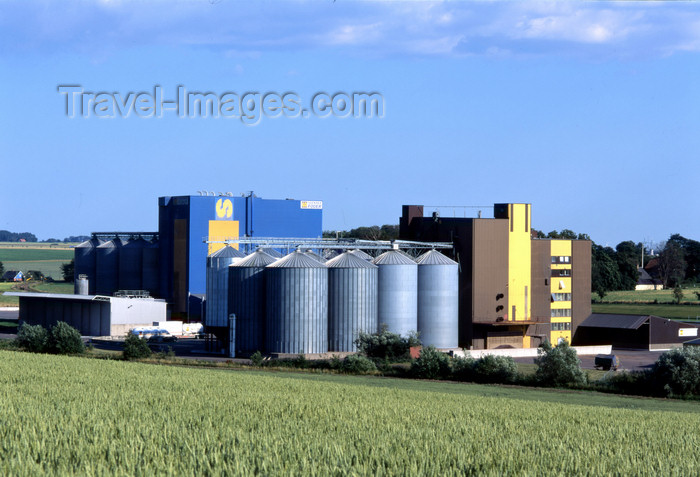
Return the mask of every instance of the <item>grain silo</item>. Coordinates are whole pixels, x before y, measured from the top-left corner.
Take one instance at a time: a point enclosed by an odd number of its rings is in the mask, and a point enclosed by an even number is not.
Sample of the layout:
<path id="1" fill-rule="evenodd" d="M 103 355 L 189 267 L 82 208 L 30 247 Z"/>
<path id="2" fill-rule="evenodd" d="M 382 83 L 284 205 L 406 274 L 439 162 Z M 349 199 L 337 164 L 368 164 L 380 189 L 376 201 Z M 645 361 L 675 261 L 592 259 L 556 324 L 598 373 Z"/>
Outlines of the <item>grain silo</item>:
<path id="1" fill-rule="evenodd" d="M 258 250 L 233 265 L 229 266 L 229 275 L 228 288 L 229 292 L 228 307 L 228 315 L 235 314 L 235 345 L 236 355 L 249 355 L 257 351 L 265 351 L 264 335 L 265 323 L 265 267 L 278 260 L 261 250 Z M 224 326 L 222 323 L 214 326 Z"/>
<path id="2" fill-rule="evenodd" d="M 378 268 L 378 316 L 379 326 L 386 325 L 390 332 L 406 336 L 411 332 L 417 331 L 417 264 L 405 255 L 397 250 L 389 250 L 372 261 Z"/>
<path id="3" fill-rule="evenodd" d="M 441 253 L 435 250 L 431 250 L 417 258 L 418 268 L 418 329 L 423 346 L 434 346 L 438 348 L 458 348 L 458 264 Z"/>
<path id="4" fill-rule="evenodd" d="M 119 290 L 142 290 L 143 286 L 143 279 L 142 275 L 143 267 L 143 252 L 146 242 L 143 238 L 140 237 L 124 242 L 119 254 Z"/>
<path id="5" fill-rule="evenodd" d="M 244 254 L 231 246 L 226 246 L 207 256 L 206 271 L 206 303 L 205 326 L 228 326 L 228 267 L 244 258 Z"/>
<path id="6" fill-rule="evenodd" d="M 320 255 L 316 253 L 311 250 L 306 250 L 305 255 L 306 255 L 315 260 L 323 264 L 327 262 L 327 260 Z"/>
<path id="7" fill-rule="evenodd" d="M 373 257 L 367 253 L 359 249 L 354 249 L 349 252 L 363 259 L 369 261 L 371 261 L 375 258 Z"/>
<path id="8" fill-rule="evenodd" d="M 148 242 L 144 245 L 143 252 L 142 285 L 142 289 L 148 291 L 152 297 L 159 294 L 159 277 L 160 269 L 159 264 L 160 258 L 159 256 L 160 252 L 158 239 L 154 238 L 152 241 Z"/>
<path id="9" fill-rule="evenodd" d="M 348 352 L 358 351 L 355 342 L 360 332 L 375 333 L 378 329 L 377 301 L 378 285 L 378 270 L 377 266 L 351 253 L 346 252 L 330 260 L 325 264 L 328 269 L 329 307 L 329 351 Z"/>
<path id="10" fill-rule="evenodd" d="M 263 248 L 262 251 L 263 251 L 274 258 L 282 258 L 284 255 L 276 249 L 272 248 Z"/>
<path id="11" fill-rule="evenodd" d="M 94 238 L 76 246 L 74 250 L 74 267 L 75 293 L 78 294 L 78 278 L 82 275 L 86 276 L 88 281 L 88 294 L 95 295 L 96 279 L 96 248 L 103 243 L 100 239 Z"/>
<path id="12" fill-rule="evenodd" d="M 118 290 L 119 284 L 119 256 L 123 243 L 121 239 L 117 237 L 96 247 L 96 277 L 95 294 L 101 295 L 112 296 Z"/>
<path id="13" fill-rule="evenodd" d="M 265 332 L 267 353 L 299 354 L 324 353 L 328 352 L 328 269 L 322 264 L 299 251 L 295 251 L 266 267 L 266 328 Z"/>

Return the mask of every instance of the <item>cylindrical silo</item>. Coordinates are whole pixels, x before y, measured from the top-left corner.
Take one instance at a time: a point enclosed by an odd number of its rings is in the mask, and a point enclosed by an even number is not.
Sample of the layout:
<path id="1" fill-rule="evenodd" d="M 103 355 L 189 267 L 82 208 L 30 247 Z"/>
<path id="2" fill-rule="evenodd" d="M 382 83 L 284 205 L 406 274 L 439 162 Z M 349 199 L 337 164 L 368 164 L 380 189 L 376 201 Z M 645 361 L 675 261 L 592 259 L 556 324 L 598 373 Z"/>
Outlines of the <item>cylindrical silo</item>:
<path id="1" fill-rule="evenodd" d="M 86 275 L 79 275 L 77 280 L 75 280 L 75 295 L 89 295 L 89 281 Z"/>
<path id="2" fill-rule="evenodd" d="M 266 285 L 266 351 L 270 353 L 308 354 L 328 352 L 328 270 L 325 265 L 307 256 L 302 251 L 295 251 L 266 267 L 265 275 Z"/>
<path id="3" fill-rule="evenodd" d="M 126 242 L 121 249 L 119 255 L 119 290 L 143 290 L 143 285 L 142 275 L 143 267 L 143 252 L 146 242 L 143 238 L 139 237 Z"/>
<path id="4" fill-rule="evenodd" d="M 377 301 L 378 287 L 378 270 L 377 266 L 351 253 L 346 252 L 330 260 L 325 264 L 328 269 L 329 319 L 329 351 L 348 352 L 358 351 L 355 342 L 360 332 L 369 333 L 375 333 L 378 329 Z"/>
<path id="5" fill-rule="evenodd" d="M 74 272 L 75 288 L 74 292 L 78 295 L 78 279 L 80 275 L 86 275 L 88 282 L 88 294 L 92 295 L 95 294 L 96 276 L 96 248 L 104 242 L 94 237 L 93 239 L 84 242 L 75 247 L 74 252 Z"/>
<path id="6" fill-rule="evenodd" d="M 422 255 L 417 259 L 418 267 L 418 329 L 423 346 L 434 346 L 438 348 L 458 348 L 458 264 L 438 251 L 432 250 Z"/>
<path id="7" fill-rule="evenodd" d="M 119 237 L 104 243 L 96 248 L 96 280 L 95 293 L 101 295 L 112 296 L 119 288 L 119 257 L 123 242 Z"/>
<path id="8" fill-rule="evenodd" d="M 154 238 L 152 241 L 148 242 L 144 245 L 143 254 L 142 283 L 142 289 L 148 291 L 151 296 L 157 296 L 159 293 L 159 274 L 160 270 L 159 263 L 159 256 L 160 252 L 158 239 Z"/>
<path id="9" fill-rule="evenodd" d="M 263 251 L 274 258 L 282 258 L 284 255 L 277 250 L 278 249 L 270 248 L 263 248 L 262 251 Z"/>
<path id="10" fill-rule="evenodd" d="M 228 315 L 235 314 L 236 318 L 235 348 L 237 355 L 249 355 L 257 351 L 265 351 L 264 335 L 265 321 L 265 267 L 278 260 L 259 249 L 245 258 L 229 267 L 229 275 L 228 288 L 229 292 L 228 309 Z"/>
<path id="11" fill-rule="evenodd" d="M 206 303 L 205 326 L 224 327 L 228 327 L 228 270 L 229 266 L 244 258 L 245 254 L 230 246 L 226 246 L 207 256 L 206 273 Z"/>
<path id="12" fill-rule="evenodd" d="M 405 255 L 397 250 L 389 250 L 372 261 L 378 268 L 378 319 L 380 327 L 385 324 L 390 332 L 406 336 L 413 331 L 417 331 L 417 264 Z"/>
<path id="13" fill-rule="evenodd" d="M 354 249 L 349 252 L 363 259 L 368 261 L 372 261 L 373 257 L 367 253 L 359 249 Z"/>
<path id="14" fill-rule="evenodd" d="M 311 250 L 307 250 L 304 254 L 315 260 L 323 264 L 326 263 L 327 260 L 320 255 L 316 253 Z"/>

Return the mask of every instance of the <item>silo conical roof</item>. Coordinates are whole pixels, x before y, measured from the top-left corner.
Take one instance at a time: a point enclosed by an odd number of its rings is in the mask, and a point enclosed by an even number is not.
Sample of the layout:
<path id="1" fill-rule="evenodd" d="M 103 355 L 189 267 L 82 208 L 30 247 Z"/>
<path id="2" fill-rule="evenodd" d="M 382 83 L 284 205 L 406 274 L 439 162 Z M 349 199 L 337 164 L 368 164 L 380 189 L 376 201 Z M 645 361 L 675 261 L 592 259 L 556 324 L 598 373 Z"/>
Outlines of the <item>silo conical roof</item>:
<path id="1" fill-rule="evenodd" d="M 228 245 L 216 251 L 209 255 L 209 257 L 216 258 L 244 258 L 246 255 L 233 247 Z"/>
<path id="2" fill-rule="evenodd" d="M 415 265 L 416 263 L 404 253 L 397 250 L 391 250 L 382 254 L 375 259 L 371 262 L 377 265 L 408 265 L 412 264 Z"/>
<path id="3" fill-rule="evenodd" d="M 277 250 L 273 248 L 263 248 L 262 251 L 275 258 L 282 258 L 284 255 Z"/>
<path id="4" fill-rule="evenodd" d="M 375 265 L 350 252 L 346 252 L 326 262 L 325 265 L 329 268 L 377 268 Z"/>
<path id="5" fill-rule="evenodd" d="M 321 263 L 325 263 L 327 260 L 318 254 L 310 250 L 308 250 L 304 253 L 308 256 Z"/>
<path id="6" fill-rule="evenodd" d="M 457 265 L 457 263 L 448 257 L 436 250 L 430 250 L 419 257 L 416 261 L 419 265 Z"/>
<path id="7" fill-rule="evenodd" d="M 231 267 L 258 267 L 262 268 L 273 263 L 279 259 L 273 257 L 264 251 L 262 250 L 257 250 L 244 258 L 240 261 L 236 263 L 231 265 Z"/>
<path id="8" fill-rule="evenodd" d="M 269 265 L 268 268 L 326 268 L 325 265 L 310 257 L 301 251 L 295 251 Z"/>
<path id="9" fill-rule="evenodd" d="M 370 261 L 373 260 L 373 257 L 367 253 L 359 249 L 354 249 L 349 252 L 357 256 L 362 259 Z"/>

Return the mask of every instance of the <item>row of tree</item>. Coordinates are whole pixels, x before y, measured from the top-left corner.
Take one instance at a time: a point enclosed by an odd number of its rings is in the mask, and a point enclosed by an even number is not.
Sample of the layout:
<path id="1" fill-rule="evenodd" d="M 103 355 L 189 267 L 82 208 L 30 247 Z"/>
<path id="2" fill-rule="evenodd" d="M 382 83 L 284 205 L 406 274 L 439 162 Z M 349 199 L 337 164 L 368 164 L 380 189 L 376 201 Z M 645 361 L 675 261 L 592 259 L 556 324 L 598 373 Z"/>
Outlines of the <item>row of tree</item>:
<path id="1" fill-rule="evenodd" d="M 0 242 L 38 242 L 37 238 L 34 234 L 27 232 L 18 233 L 5 230 L 0 230 Z M 63 239 L 51 238 L 42 241 L 40 242 L 53 243 L 57 242 L 72 243 L 82 242 L 90 239 L 90 236 L 81 235 L 76 236 L 68 236 Z"/>
<path id="2" fill-rule="evenodd" d="M 376 226 L 360 227 L 345 231 L 323 231 L 323 238 L 352 238 L 364 240 L 394 240 L 399 238 L 399 225 L 390 225 Z"/>

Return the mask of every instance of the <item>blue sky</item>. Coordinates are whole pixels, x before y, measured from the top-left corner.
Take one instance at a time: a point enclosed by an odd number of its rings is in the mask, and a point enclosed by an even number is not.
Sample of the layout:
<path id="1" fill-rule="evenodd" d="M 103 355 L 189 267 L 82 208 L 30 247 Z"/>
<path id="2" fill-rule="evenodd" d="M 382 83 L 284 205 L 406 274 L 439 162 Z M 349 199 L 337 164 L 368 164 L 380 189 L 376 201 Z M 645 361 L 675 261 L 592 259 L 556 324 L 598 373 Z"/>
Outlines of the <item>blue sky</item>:
<path id="1" fill-rule="evenodd" d="M 260 197 L 324 200 L 324 229 L 347 229 L 361 225 L 397 223 L 402 204 L 487 206 L 496 202 L 532 202 L 534 227 L 546 231 L 565 228 L 588 233 L 598 243 L 614 245 L 623 240 L 658 242 L 675 233 L 700 240 L 698 180 L 700 176 L 700 5 L 695 3 L 615 2 L 530 2 L 198 1 L 0 2 L 0 155 L 4 187 L 0 191 L 0 229 L 35 232 L 40 238 L 61 237 L 101 230 L 152 230 L 157 228 L 157 196 L 194 194 L 199 190 L 239 193 L 252 190 Z M 59 85 L 78 84 L 88 92 L 149 92 L 158 84 L 171 100 L 179 84 L 191 91 L 296 93 L 306 105 L 317 92 L 380 92 L 385 100 L 384 118 L 263 118 L 253 127 L 233 118 L 180 118 L 173 114 L 158 118 L 67 118 L 64 97 L 56 89 Z M 442 215 L 463 215 L 463 209 L 443 208 Z"/>

